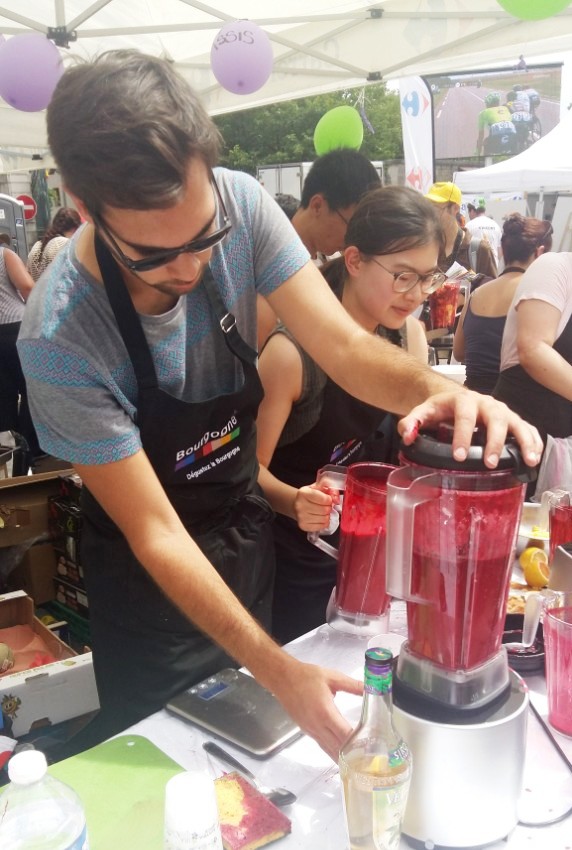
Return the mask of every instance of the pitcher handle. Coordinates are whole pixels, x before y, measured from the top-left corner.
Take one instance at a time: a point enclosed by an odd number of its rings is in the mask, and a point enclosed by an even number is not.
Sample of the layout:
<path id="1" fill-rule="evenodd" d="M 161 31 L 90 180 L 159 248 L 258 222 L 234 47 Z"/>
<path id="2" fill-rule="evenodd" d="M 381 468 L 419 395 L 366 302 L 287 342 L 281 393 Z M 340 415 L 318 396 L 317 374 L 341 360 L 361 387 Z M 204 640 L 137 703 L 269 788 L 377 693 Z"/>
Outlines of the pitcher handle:
<path id="1" fill-rule="evenodd" d="M 319 532 L 308 532 L 307 537 L 310 542 L 335 559 L 338 559 L 338 549 L 325 541 L 322 537 L 332 535 L 339 526 L 341 506 L 333 506 L 330 513 L 330 517 L 328 527 Z M 341 492 L 345 491 L 347 476 L 347 468 L 334 465 L 327 465 L 318 470 L 316 479 L 316 483 L 326 487 L 330 487 Z"/>
<path id="2" fill-rule="evenodd" d="M 442 483 L 442 475 L 438 473 L 431 473 L 420 477 L 412 467 L 399 467 L 388 476 L 387 494 L 386 539 L 386 588 L 389 595 L 406 600 L 415 601 L 412 592 L 412 563 L 415 507 L 435 498 L 440 491 Z"/>

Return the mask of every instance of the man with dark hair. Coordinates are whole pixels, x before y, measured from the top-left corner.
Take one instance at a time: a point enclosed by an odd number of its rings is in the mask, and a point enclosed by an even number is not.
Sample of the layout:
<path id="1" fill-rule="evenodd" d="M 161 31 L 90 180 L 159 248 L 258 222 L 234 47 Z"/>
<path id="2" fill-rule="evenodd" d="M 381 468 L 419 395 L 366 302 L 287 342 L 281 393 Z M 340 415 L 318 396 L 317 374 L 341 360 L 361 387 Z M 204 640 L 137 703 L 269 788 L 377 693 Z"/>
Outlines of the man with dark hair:
<path id="1" fill-rule="evenodd" d="M 316 159 L 309 171 L 304 182 L 300 206 L 292 218 L 293 225 L 313 259 L 319 255 L 330 256 L 344 248 L 344 240 L 348 222 L 360 199 L 367 191 L 381 185 L 380 175 L 370 161 L 358 151 L 342 148 L 330 152 Z"/>
<path id="2" fill-rule="evenodd" d="M 60 252 L 31 296 L 18 343 L 42 448 L 74 464 L 83 482 L 82 558 L 90 606 L 90 625 L 101 712 L 82 743 L 110 736 L 163 706 L 170 698 L 233 660 L 246 666 L 277 697 L 301 727 L 335 758 L 350 727 L 334 706 L 333 695 L 338 689 L 358 693 L 360 685 L 345 675 L 297 661 L 276 645 L 260 625 L 268 626 L 273 580 L 271 511 L 257 484 L 255 418 L 262 391 L 256 368 L 256 295 L 261 294 L 323 369 L 364 401 L 407 415 L 399 427 L 409 443 L 420 426 L 455 418 L 454 457 L 464 460 L 477 418 L 488 428 L 487 463 L 495 467 L 508 428 L 517 435 L 528 463 L 536 464 L 542 447 L 537 433 L 501 404 L 457 386 L 353 323 L 323 279 L 276 203 L 250 175 L 215 168 L 219 135 L 201 104 L 169 62 L 132 51 L 112 51 L 91 62 L 66 69 L 48 107 L 48 137 L 66 189 L 88 225 Z"/>

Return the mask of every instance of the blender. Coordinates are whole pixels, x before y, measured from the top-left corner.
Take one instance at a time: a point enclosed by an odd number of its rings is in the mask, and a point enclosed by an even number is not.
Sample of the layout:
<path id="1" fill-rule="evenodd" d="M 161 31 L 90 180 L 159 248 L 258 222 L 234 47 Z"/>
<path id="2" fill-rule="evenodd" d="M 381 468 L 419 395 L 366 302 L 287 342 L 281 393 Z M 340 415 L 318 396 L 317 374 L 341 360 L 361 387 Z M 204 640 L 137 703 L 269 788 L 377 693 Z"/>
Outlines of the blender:
<path id="1" fill-rule="evenodd" d="M 322 533 L 308 533 L 308 540 L 337 560 L 336 584 L 327 607 L 326 621 L 334 629 L 356 635 L 374 635 L 388 630 L 390 598 L 385 589 L 385 526 L 387 479 L 395 467 L 380 463 L 355 463 L 346 468 L 332 465 L 322 468 L 318 473 L 317 482 L 320 486 L 339 492 L 342 505 L 339 523 L 339 550 L 322 538 L 337 530 L 337 512 L 333 510 L 329 528 Z"/>
<path id="2" fill-rule="evenodd" d="M 414 444 L 401 450 L 401 466 L 389 476 L 387 491 L 387 592 L 407 602 L 408 637 L 399 654 L 394 684 L 395 724 L 413 752 L 414 769 L 410 796 L 403 827 L 404 833 L 430 847 L 477 847 L 506 837 L 517 823 L 517 802 L 522 788 L 528 699 L 525 683 L 509 668 L 502 640 L 507 598 L 525 486 L 530 474 L 514 445 L 505 445 L 495 471 L 484 467 L 482 434 L 476 431 L 465 463 L 455 462 L 452 453 L 452 428 L 442 425 L 436 433 L 420 433 Z"/>

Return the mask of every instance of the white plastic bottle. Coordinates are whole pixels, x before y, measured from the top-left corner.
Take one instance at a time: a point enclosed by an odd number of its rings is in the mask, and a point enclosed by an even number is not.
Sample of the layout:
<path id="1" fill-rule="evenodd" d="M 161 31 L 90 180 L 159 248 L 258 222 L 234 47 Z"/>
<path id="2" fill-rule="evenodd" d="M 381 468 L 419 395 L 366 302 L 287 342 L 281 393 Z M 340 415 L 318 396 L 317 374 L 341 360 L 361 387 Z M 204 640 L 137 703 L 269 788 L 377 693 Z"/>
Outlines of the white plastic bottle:
<path id="1" fill-rule="evenodd" d="M 9 760 L 8 771 L 10 783 L 0 796 L 0 850 L 85 850 L 89 848 L 84 810 L 81 801 L 74 790 L 62 782 L 47 774 L 47 762 L 43 753 L 33 750 L 19 752 Z"/>

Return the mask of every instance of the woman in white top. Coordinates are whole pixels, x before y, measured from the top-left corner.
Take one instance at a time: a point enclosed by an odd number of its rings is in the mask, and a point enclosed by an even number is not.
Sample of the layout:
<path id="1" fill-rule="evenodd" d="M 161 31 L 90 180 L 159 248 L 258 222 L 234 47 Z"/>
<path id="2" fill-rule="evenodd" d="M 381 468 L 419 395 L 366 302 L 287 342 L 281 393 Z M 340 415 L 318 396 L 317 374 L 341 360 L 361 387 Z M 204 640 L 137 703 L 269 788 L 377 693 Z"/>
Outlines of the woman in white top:
<path id="1" fill-rule="evenodd" d="M 505 402 L 525 419 L 537 427 L 542 436 L 565 437 L 572 435 L 572 253 L 547 253 L 539 257 L 523 275 L 508 312 L 501 352 L 501 371 L 494 393 L 495 397 Z"/>
<path id="2" fill-rule="evenodd" d="M 27 268 L 35 282 L 40 276 L 45 269 L 62 249 L 81 224 L 81 219 L 77 211 L 71 208 L 63 207 L 54 216 L 52 223 L 42 238 L 35 243 L 28 255 Z"/>

